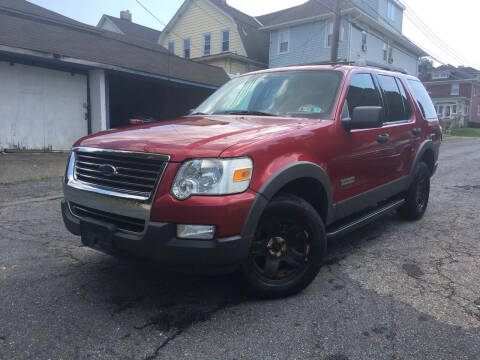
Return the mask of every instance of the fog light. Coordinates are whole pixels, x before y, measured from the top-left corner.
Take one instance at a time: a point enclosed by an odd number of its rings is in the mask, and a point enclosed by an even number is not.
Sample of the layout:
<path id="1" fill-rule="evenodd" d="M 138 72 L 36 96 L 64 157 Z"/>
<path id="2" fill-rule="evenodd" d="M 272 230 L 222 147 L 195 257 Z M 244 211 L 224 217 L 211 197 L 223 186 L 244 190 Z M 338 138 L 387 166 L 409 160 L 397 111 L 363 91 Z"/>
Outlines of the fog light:
<path id="1" fill-rule="evenodd" d="M 195 239 L 210 240 L 214 238 L 215 232 L 215 225 L 197 225 L 177 224 L 177 237 L 184 239 Z"/>

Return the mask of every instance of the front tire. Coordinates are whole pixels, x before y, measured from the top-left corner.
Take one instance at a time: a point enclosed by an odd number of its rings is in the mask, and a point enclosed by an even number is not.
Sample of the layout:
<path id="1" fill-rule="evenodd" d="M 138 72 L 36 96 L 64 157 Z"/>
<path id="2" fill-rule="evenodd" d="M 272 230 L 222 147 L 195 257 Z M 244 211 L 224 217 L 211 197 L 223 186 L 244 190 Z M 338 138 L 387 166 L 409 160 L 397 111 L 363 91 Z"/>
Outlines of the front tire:
<path id="1" fill-rule="evenodd" d="M 323 256 L 326 250 L 326 236 L 323 221 L 313 206 L 303 199 L 293 195 L 285 194 L 276 197 L 270 202 L 262 215 L 253 240 L 248 258 L 244 261 L 241 267 L 241 273 L 255 295 L 262 298 L 278 298 L 296 294 L 310 284 L 319 272 Z"/>
<path id="2" fill-rule="evenodd" d="M 419 162 L 415 170 L 413 182 L 408 190 L 406 198 L 406 203 L 399 208 L 398 211 L 399 216 L 404 219 L 410 221 L 415 221 L 422 218 L 428 206 L 430 190 L 430 182 L 431 172 L 429 166 L 424 162 Z"/>

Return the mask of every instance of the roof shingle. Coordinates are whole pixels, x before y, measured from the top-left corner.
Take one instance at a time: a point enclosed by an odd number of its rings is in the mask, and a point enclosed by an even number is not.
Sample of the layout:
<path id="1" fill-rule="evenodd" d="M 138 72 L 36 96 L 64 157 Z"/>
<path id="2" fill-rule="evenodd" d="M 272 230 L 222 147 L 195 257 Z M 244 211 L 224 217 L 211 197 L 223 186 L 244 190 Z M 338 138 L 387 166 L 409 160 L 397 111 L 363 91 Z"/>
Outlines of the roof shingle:
<path id="1" fill-rule="evenodd" d="M 23 0 L 0 0 L 0 45 L 16 48 L 26 49 L 108 65 L 131 70 L 214 86 L 222 86 L 229 78 L 221 68 L 195 62 L 172 55 L 165 49 L 157 44 L 128 37 L 81 23 L 75 21 L 31 4 Z"/>

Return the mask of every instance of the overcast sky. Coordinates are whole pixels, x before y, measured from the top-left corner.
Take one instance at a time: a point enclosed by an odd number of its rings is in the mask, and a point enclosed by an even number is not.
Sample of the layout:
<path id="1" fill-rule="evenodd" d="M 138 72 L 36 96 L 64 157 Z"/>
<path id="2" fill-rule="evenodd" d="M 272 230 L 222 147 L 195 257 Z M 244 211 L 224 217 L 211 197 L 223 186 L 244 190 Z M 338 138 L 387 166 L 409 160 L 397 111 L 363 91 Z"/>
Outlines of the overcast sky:
<path id="1" fill-rule="evenodd" d="M 407 13 L 404 17 L 404 34 L 440 61 L 457 65 L 468 65 L 480 68 L 480 49 L 478 35 L 478 16 L 480 12 L 480 0 L 401 0 L 407 7 Z M 93 25 L 97 24 L 103 13 L 118 17 L 120 10 L 129 9 L 133 14 L 134 22 L 150 27 L 162 30 L 164 26 L 155 19 L 137 4 L 135 0 L 28 0 L 36 4 L 83 22 Z M 250 15 L 260 15 L 303 3 L 306 0 L 227 0 L 230 5 Z M 139 0 L 147 7 L 164 23 L 168 22 L 183 2 L 183 0 Z M 433 33 L 427 36 L 425 26 Z M 411 20 L 416 18 L 416 24 Z M 438 42 L 438 37 L 443 43 Z"/>

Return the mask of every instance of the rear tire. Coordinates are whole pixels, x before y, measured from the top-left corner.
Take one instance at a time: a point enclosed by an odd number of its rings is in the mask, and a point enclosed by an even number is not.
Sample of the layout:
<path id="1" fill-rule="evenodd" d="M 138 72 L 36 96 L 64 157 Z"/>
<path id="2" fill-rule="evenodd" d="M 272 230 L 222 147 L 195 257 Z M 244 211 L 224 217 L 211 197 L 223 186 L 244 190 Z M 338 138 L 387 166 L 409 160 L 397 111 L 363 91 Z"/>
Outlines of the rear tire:
<path id="1" fill-rule="evenodd" d="M 270 202 L 261 217 L 253 240 L 248 258 L 241 264 L 241 273 L 250 288 L 257 297 L 266 298 L 276 298 L 288 296 L 298 293 L 312 282 L 320 270 L 323 256 L 326 250 L 326 236 L 323 221 L 313 206 L 303 199 L 294 195 L 284 194 L 276 197 Z"/>
<path id="2" fill-rule="evenodd" d="M 409 221 L 415 221 L 421 219 L 426 211 L 428 205 L 430 189 L 430 182 L 431 172 L 429 166 L 424 162 L 419 162 L 415 169 L 413 182 L 408 190 L 406 198 L 406 203 L 400 207 L 397 211 L 400 217 Z"/>

